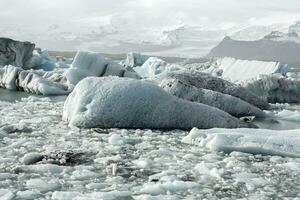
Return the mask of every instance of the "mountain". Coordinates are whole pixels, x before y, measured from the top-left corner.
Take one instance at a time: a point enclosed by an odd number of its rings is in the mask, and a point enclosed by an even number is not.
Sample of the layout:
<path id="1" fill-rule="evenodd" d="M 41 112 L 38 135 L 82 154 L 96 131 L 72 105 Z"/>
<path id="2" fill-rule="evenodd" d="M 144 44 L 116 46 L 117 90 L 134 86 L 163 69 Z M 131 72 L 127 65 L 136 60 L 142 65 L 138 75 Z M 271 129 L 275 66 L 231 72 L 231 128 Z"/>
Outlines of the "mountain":
<path id="1" fill-rule="evenodd" d="M 231 57 L 239 59 L 249 60 L 272 61 L 276 61 L 298 67 L 300 64 L 300 39 L 298 35 L 295 31 L 286 33 L 281 32 L 277 31 L 273 31 L 262 39 L 251 41 L 247 41 L 235 40 L 228 36 L 223 39 L 221 43 L 211 50 L 207 57 L 211 58 L 214 57 Z"/>

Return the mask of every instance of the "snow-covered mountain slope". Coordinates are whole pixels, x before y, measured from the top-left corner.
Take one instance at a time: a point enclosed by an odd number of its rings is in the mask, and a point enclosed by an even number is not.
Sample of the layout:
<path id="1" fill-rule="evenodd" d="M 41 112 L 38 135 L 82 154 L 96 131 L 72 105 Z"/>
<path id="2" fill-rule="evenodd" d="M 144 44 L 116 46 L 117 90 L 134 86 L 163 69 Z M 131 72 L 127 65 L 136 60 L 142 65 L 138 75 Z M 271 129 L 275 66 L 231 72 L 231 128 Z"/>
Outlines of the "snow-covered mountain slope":
<path id="1" fill-rule="evenodd" d="M 289 28 L 289 24 L 271 24 L 273 25 L 265 26 L 248 26 L 232 33 L 227 35 L 229 36 L 233 39 L 237 40 L 250 41 L 258 40 L 262 38 L 271 32 L 274 31 L 286 32 Z"/>
<path id="2" fill-rule="evenodd" d="M 286 40 L 280 40 L 276 39 L 276 40 L 270 38 L 266 38 L 254 41 L 242 41 L 234 40 L 229 37 L 225 37 L 221 43 L 210 51 L 207 57 L 231 57 L 239 59 L 251 60 L 272 61 L 276 61 L 280 62 L 294 66 L 298 66 L 300 63 L 300 59 L 299 55 L 300 49 L 300 43 L 292 41 Z"/>
<path id="3" fill-rule="evenodd" d="M 300 32 L 300 21 L 297 21 L 297 22 L 289 27 L 288 33 L 297 33 L 299 36 Z"/>
<path id="4" fill-rule="evenodd" d="M 44 25 L 39 27 L 31 28 L 25 26 L 16 28 L 14 27 L 0 27 L 1 35 L 19 40 L 24 40 L 33 41 L 37 46 L 52 50 L 68 51 L 85 50 L 115 54 L 131 52 L 141 52 L 145 54 L 152 55 L 184 57 L 201 57 L 207 55 L 211 49 L 219 43 L 225 36 L 229 36 L 234 39 L 250 41 L 260 39 L 264 36 L 272 31 L 288 32 L 289 24 L 278 24 L 263 26 L 258 26 L 246 25 L 222 29 L 218 28 L 213 29 L 200 25 L 191 25 L 180 22 L 161 27 L 150 27 L 146 26 L 140 27 L 134 26 L 123 20 L 105 19 L 94 19 L 86 19 L 78 20 L 70 24 L 60 24 Z M 290 32 L 298 31 L 297 24 L 290 27 Z"/>

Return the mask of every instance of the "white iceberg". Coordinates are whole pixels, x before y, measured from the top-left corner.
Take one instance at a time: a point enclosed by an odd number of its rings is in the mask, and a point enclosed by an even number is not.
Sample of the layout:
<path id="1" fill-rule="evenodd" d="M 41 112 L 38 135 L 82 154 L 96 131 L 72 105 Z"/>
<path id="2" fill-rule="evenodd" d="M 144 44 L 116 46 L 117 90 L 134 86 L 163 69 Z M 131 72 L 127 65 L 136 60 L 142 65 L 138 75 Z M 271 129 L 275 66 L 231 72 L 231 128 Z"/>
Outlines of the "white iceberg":
<path id="1" fill-rule="evenodd" d="M 18 73 L 23 70 L 21 68 L 10 65 L 6 66 L 1 69 L 0 70 L 0 86 L 9 90 L 15 90 L 17 89 L 16 80 L 18 76 Z"/>
<path id="2" fill-rule="evenodd" d="M 275 155 L 283 156 L 300 157 L 300 134 L 299 136 L 300 129 L 294 130 L 287 130 L 281 131 L 258 129 L 220 129 L 200 130 L 194 127 L 187 136 L 182 139 L 182 142 L 197 145 L 201 147 L 207 148 L 214 151 L 220 151 L 228 153 L 235 151 L 237 151 L 254 154 Z"/>
<path id="3" fill-rule="evenodd" d="M 241 83 L 243 86 L 254 94 L 258 96 L 265 101 L 272 103 L 300 103 L 300 75 L 293 73 L 288 73 L 285 75 L 279 74 L 265 75 L 261 75 L 254 79 L 249 80 Z"/>
<path id="4" fill-rule="evenodd" d="M 131 68 L 131 69 L 138 66 L 142 66 L 145 62 L 146 60 L 144 56 L 142 54 L 134 52 L 130 52 L 129 54 L 128 52 L 126 59 L 123 64 L 126 68 Z"/>
<path id="5" fill-rule="evenodd" d="M 14 91 L 18 90 L 25 91 L 30 93 L 46 95 L 64 95 L 70 93 L 67 85 L 63 83 L 63 76 L 59 74 L 41 71 L 29 70 L 24 70 L 18 67 L 12 66 L 11 64 L 0 69 L 0 86 L 9 90 L 14 90 Z"/>
<path id="6" fill-rule="evenodd" d="M 92 76 L 97 77 L 106 76 L 110 76 L 110 75 L 123 77 L 138 78 L 138 76 L 135 72 L 131 72 L 127 70 L 122 66 L 110 60 L 105 59 L 100 53 L 94 53 L 90 52 L 78 51 L 70 68 L 67 70 L 66 75 L 67 81 L 70 86 L 71 87 L 75 86 L 79 81 L 87 77 L 91 77 Z"/>
<path id="7" fill-rule="evenodd" d="M 259 75 L 264 74 L 269 75 L 267 74 L 280 73 L 285 73 L 289 71 L 289 67 L 286 65 L 279 62 L 269 62 L 253 60 L 241 60 L 229 57 L 224 57 L 226 58 L 220 58 L 215 61 L 218 68 L 222 70 L 223 71 L 222 76 L 224 78 L 234 82 L 238 82 L 255 78 Z"/>
<path id="8" fill-rule="evenodd" d="M 186 69 L 182 66 L 177 64 L 170 64 L 159 58 L 155 57 L 151 57 L 147 59 L 147 60 L 143 65 L 139 67 L 135 67 L 134 69 L 141 77 L 145 78 L 149 78 L 157 76 L 165 73 L 174 71 Z"/>
<path id="9" fill-rule="evenodd" d="M 177 129 L 189 129 L 195 127 L 201 128 L 224 127 L 230 128 L 245 127 L 253 127 L 252 124 L 247 124 L 216 108 L 205 105 L 182 100 L 168 94 L 159 87 L 151 82 L 126 78 L 110 77 L 89 77 L 77 84 L 73 91 L 68 97 L 64 106 L 63 119 L 68 122 L 70 126 L 89 128 L 97 127 L 102 128 L 122 128 Z"/>

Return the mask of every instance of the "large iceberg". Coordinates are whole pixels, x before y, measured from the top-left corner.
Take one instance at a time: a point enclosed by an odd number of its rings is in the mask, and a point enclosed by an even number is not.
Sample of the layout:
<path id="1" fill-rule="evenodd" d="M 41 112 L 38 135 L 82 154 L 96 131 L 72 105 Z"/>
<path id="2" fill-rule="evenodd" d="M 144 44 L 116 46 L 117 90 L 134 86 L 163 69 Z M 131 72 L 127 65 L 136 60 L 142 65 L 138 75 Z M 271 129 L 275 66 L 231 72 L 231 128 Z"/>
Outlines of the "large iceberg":
<path id="1" fill-rule="evenodd" d="M 11 90 L 15 90 L 24 91 L 36 94 L 47 95 L 64 95 L 70 93 L 70 92 L 66 84 L 64 84 L 64 77 L 60 74 L 53 73 L 47 72 L 40 70 L 41 71 L 29 70 L 24 70 L 21 68 L 10 65 L 8 65 L 0 69 L 0 87 L 2 87 Z"/>
<path id="2" fill-rule="evenodd" d="M 295 73 L 288 73 L 285 75 L 280 74 L 262 75 L 258 76 L 258 77 L 241 83 L 247 89 L 258 96 L 262 99 L 271 103 L 300 103 L 300 76 Z"/>
<path id="3" fill-rule="evenodd" d="M 217 67 L 223 71 L 222 77 L 234 82 L 237 81 L 241 81 L 248 80 L 254 78 L 255 78 L 259 75 L 264 74 L 283 73 L 287 73 L 289 71 L 289 67 L 285 64 L 281 64 L 280 62 L 268 62 L 253 60 L 241 60 L 233 58 L 227 57 L 223 58 L 220 58 L 216 60 Z"/>
<path id="4" fill-rule="evenodd" d="M 129 71 L 127 70 L 122 66 L 110 60 L 106 59 L 99 53 L 98 53 L 79 51 L 76 55 L 70 69 L 67 70 L 66 75 L 67 80 L 69 85 L 73 88 L 78 82 L 86 77 L 94 76 L 95 77 L 108 76 L 112 75 L 115 76 L 135 78 L 139 78 L 139 76 L 134 72 Z"/>
<path id="5" fill-rule="evenodd" d="M 221 151 L 227 153 L 238 151 L 248 153 L 257 154 L 274 155 L 285 156 L 300 157 L 300 140 L 299 129 L 295 130 L 289 130 L 279 131 L 259 129 L 255 130 L 251 129 L 220 129 L 200 130 L 194 127 L 187 136 L 181 140 L 185 143 L 192 144 L 212 150 L 217 151 Z"/>
<path id="6" fill-rule="evenodd" d="M 241 121 L 218 109 L 203 104 L 195 103 L 179 99 L 168 94 L 156 85 L 148 81 L 127 78 L 109 77 L 88 77 L 77 84 L 73 91 L 68 97 L 64 105 L 63 118 L 71 126 L 90 128 L 94 127 L 105 128 L 129 128 L 172 129 L 190 129 L 194 127 L 203 128 L 222 127 L 233 128 L 254 126 Z"/>
<path id="7" fill-rule="evenodd" d="M 211 106 L 215 107 L 237 117 L 252 116 L 261 117 L 265 117 L 265 113 L 258 108 L 236 97 L 218 92 L 201 88 L 196 87 L 187 83 L 185 79 L 179 79 L 167 78 L 162 81 L 160 86 L 167 92 L 170 94 L 189 101 L 201 103 Z"/>
<path id="8" fill-rule="evenodd" d="M 33 51 L 35 47 L 35 44 L 28 42 L 21 42 L 6 38 L 0 38 L 0 66 L 11 65 L 12 65 L 25 69 L 30 69 L 31 67 L 31 60 Z"/>
<path id="9" fill-rule="evenodd" d="M 269 109 L 270 105 L 265 101 L 261 99 L 243 87 L 239 85 L 230 82 L 217 77 L 212 76 L 208 74 L 196 71 L 178 71 L 170 73 L 169 73 L 161 77 L 163 81 L 164 78 L 178 80 L 187 84 L 194 87 L 199 88 L 215 91 L 221 93 L 230 95 L 236 97 L 253 105 L 261 109 Z"/>

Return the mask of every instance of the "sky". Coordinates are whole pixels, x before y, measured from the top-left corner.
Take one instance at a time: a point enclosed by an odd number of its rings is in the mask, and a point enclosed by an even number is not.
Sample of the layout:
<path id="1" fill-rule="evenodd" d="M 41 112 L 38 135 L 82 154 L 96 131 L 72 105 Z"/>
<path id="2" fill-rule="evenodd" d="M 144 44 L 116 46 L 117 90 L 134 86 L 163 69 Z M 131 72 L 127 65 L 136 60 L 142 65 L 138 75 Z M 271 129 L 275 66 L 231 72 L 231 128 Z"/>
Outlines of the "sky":
<path id="1" fill-rule="evenodd" d="M 184 25 L 194 27 L 199 27 L 204 30 L 218 30 L 237 29 L 241 27 L 256 26 L 266 26 L 274 24 L 291 24 L 300 19 L 300 0 L 181 0 L 8 0 L 0 0 L 0 31 L 6 36 L 12 36 L 23 39 L 27 39 L 36 38 L 37 41 L 45 41 L 53 39 L 53 35 L 61 33 L 65 34 L 65 38 L 73 39 L 81 34 L 92 37 L 85 40 L 95 40 L 94 33 L 101 41 L 101 36 L 110 34 L 115 36 L 111 41 L 111 45 L 118 40 L 139 40 L 148 41 L 157 40 L 157 36 L 156 32 L 164 29 L 168 27 Z M 56 29 L 58 33 L 54 33 Z"/>

